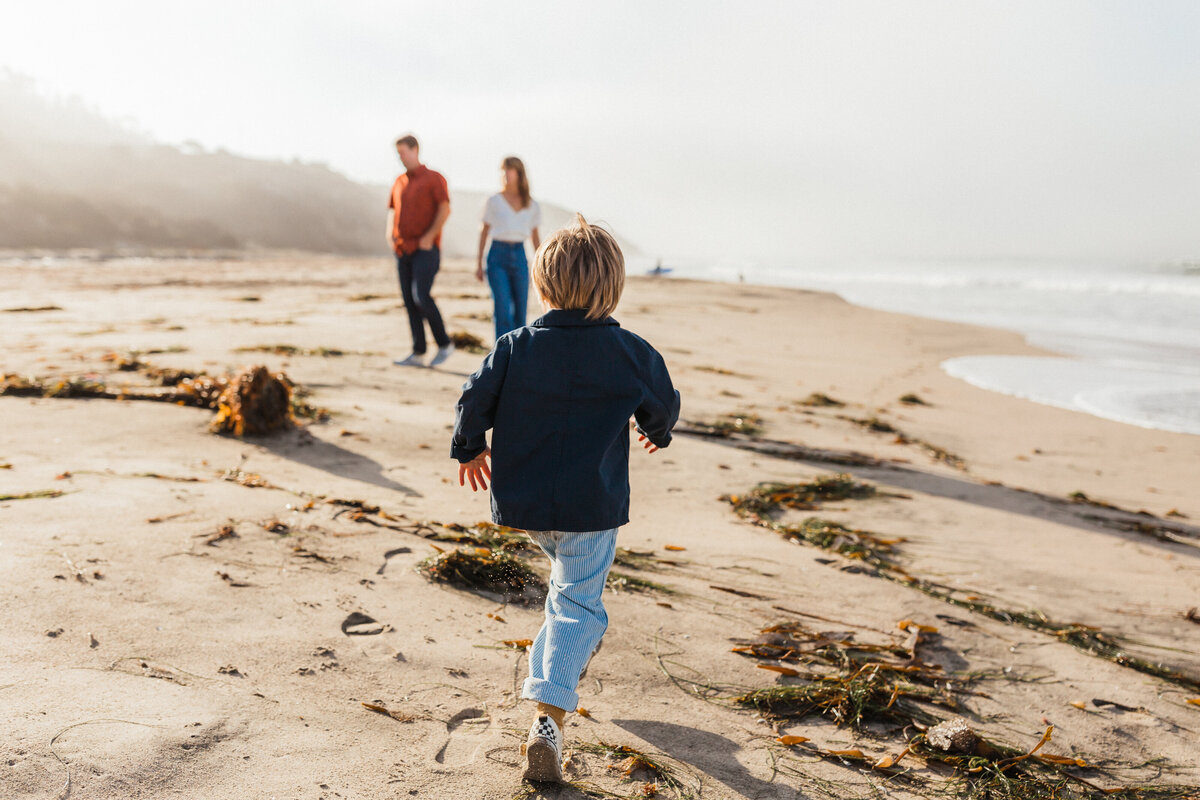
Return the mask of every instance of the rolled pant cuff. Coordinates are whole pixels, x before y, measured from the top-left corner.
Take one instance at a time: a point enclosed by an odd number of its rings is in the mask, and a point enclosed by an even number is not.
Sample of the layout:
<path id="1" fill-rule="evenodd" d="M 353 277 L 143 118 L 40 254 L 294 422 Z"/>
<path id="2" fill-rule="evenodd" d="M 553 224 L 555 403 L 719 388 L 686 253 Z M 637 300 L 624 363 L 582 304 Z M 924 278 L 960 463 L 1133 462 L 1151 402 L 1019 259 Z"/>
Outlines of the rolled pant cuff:
<path id="1" fill-rule="evenodd" d="M 529 677 L 523 683 L 522 698 L 544 703 L 572 712 L 577 708 L 579 696 L 575 691 L 553 684 L 546 680 Z"/>

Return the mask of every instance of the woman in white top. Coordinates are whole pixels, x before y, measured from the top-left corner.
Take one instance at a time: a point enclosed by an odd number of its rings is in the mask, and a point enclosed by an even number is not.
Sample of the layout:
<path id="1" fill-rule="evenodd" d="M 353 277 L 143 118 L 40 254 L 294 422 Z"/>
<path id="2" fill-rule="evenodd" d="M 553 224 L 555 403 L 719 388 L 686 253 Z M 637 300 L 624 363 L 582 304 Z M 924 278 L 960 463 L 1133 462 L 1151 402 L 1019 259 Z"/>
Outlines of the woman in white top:
<path id="1" fill-rule="evenodd" d="M 482 283 L 484 276 L 484 251 L 490 234 L 492 242 L 487 252 L 486 275 L 493 295 L 495 334 L 496 338 L 525 324 L 529 279 L 528 265 L 524 243 L 531 238 L 535 251 L 540 245 L 538 227 L 541 221 L 541 207 L 531 197 L 524 164 L 519 158 L 511 156 L 503 160 L 504 189 L 488 199 L 483 212 L 477 262 L 476 277 Z"/>

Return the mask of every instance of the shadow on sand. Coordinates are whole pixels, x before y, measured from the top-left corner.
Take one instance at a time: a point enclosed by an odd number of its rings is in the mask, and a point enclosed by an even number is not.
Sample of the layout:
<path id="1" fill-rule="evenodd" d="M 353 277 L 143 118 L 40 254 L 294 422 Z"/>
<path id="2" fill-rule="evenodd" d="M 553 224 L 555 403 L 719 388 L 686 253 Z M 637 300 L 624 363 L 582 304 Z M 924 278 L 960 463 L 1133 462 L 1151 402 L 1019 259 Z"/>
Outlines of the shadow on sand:
<path id="1" fill-rule="evenodd" d="M 734 791 L 754 800 L 799 799 L 806 797 L 793 787 L 768 782 L 755 777 L 734 756 L 741 748 L 734 741 L 714 733 L 672 723 L 649 720 L 613 719 L 614 724 L 638 737 L 663 753 L 690 766 Z"/>
<path id="2" fill-rule="evenodd" d="M 857 477 L 920 493 L 959 501 L 1012 514 L 1017 514 L 1161 548 L 1177 554 L 1200 557 L 1200 527 L 1166 520 L 1147 514 L 1083 503 L 1034 491 L 929 472 L 907 465 L 881 460 L 850 451 L 821 450 L 785 442 L 735 435 L 724 438 L 701 435 L 695 436 L 718 444 L 800 463 L 849 473 Z"/>
<path id="3" fill-rule="evenodd" d="M 410 497 L 421 497 L 420 493 L 387 477 L 383 467 L 377 462 L 370 458 L 314 436 L 306 429 L 301 428 L 282 436 L 255 441 L 261 447 L 274 455 L 345 478 L 400 492 Z"/>

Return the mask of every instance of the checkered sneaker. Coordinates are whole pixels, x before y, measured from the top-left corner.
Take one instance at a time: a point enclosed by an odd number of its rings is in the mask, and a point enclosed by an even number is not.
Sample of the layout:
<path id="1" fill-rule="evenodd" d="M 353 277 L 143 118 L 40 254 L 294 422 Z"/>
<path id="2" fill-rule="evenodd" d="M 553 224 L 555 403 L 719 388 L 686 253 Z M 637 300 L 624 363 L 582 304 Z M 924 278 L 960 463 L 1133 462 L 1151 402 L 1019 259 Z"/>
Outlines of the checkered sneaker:
<path id="1" fill-rule="evenodd" d="M 531 727 L 525 750 L 527 764 L 523 777 L 528 781 L 561 783 L 563 779 L 562 770 L 562 735 L 558 726 L 551 717 L 544 715 L 538 717 Z"/>

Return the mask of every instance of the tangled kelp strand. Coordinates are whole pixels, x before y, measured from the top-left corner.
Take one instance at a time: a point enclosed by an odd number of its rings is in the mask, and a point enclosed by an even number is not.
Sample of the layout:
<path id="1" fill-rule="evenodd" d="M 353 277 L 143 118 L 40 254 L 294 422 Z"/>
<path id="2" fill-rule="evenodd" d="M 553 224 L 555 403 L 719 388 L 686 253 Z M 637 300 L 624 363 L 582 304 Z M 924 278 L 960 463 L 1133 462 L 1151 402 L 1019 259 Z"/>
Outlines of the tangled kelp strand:
<path id="1" fill-rule="evenodd" d="M 750 412 L 733 412 L 719 416 L 711 422 L 693 421 L 684 421 L 691 433 L 720 438 L 727 438 L 735 434 L 739 434 L 752 437 L 762 433 L 764 420 L 761 416 Z"/>
<path id="2" fill-rule="evenodd" d="M 272 432 L 290 427 L 298 416 L 320 422 L 330 417 L 328 411 L 299 400 L 305 394 L 282 373 L 271 374 L 262 366 L 252 367 L 232 375 L 214 376 L 181 370 L 159 369 L 139 360 L 136 356 L 109 354 L 106 358 L 118 371 L 133 372 L 144 375 L 167 391 L 124 386 L 118 390 L 111 389 L 100 376 L 34 378 L 13 374 L 0 376 L 0 395 L 57 398 L 104 399 L 163 402 L 212 409 L 218 412 L 212 426 L 214 431 L 233 433 L 238 436 Z"/>
<path id="3" fill-rule="evenodd" d="M 18 494 L 0 494 L 0 501 L 24 500 L 27 499 L 58 498 L 66 493 L 60 490 L 39 490 Z"/>
<path id="4" fill-rule="evenodd" d="M 234 352 L 258 352 L 282 356 L 311 356 L 329 358 L 355 355 L 362 356 L 374 356 L 382 354 L 374 351 L 355 351 L 326 347 L 317 347 L 311 348 L 288 344 L 274 344 L 270 345 L 245 346 L 236 348 Z"/>
<path id="5" fill-rule="evenodd" d="M 490 352 L 490 349 L 481 338 L 466 331 L 459 330 L 449 334 L 450 341 L 455 347 L 469 353 L 480 355 Z"/>
<path id="6" fill-rule="evenodd" d="M 738 515 L 762 523 L 770 520 L 770 516 L 784 509 L 816 510 L 821 503 L 851 499 L 865 499 L 876 495 L 877 491 L 873 486 L 855 481 L 849 474 L 842 474 L 820 476 L 808 482 L 796 483 L 765 482 L 759 484 L 744 495 L 723 495 L 720 499 L 731 504 Z"/>
<path id="7" fill-rule="evenodd" d="M 503 601 L 529 605 L 539 603 L 545 598 L 547 587 L 543 579 L 523 562 L 509 554 L 483 547 L 458 549 L 436 554 L 417 565 L 417 570 L 428 579 L 451 584 L 460 588 L 498 595 Z"/>
<path id="8" fill-rule="evenodd" d="M 833 407 L 837 408 L 844 407 L 845 403 L 826 394 L 818 392 L 812 392 L 804 400 L 797 401 L 799 405 L 810 407 Z"/>
<path id="9" fill-rule="evenodd" d="M 939 665 L 924 662 L 917 649 L 937 632 L 927 626 L 912 627 L 904 644 L 891 641 L 881 644 L 856 642 L 851 632 L 815 632 L 792 620 L 763 628 L 760 639 L 735 645 L 733 652 L 756 659 L 809 665 L 818 671 L 807 673 L 773 664 L 758 664 L 762 668 L 803 681 L 799 684 L 780 685 L 752 691 L 734 698 L 734 702 L 775 718 L 801 718 L 816 714 L 829 716 L 837 723 L 859 728 L 872 721 L 905 724 L 913 722 L 933 723 L 937 719 L 916 702 L 958 709 L 958 696 L 971 693 L 969 676 L 948 676 Z"/>
<path id="10" fill-rule="evenodd" d="M 670 789 L 679 798 L 697 797 L 698 785 L 695 790 L 685 782 L 684 774 L 689 772 L 683 764 L 663 754 L 643 752 L 627 745 L 619 745 L 600 740 L 592 742 L 584 742 L 574 746 L 577 751 L 605 757 L 609 762 L 608 771 L 620 774 L 626 781 L 652 781 L 649 785 L 655 787 L 655 793 L 646 793 L 643 788 L 642 797 L 656 796 L 658 788 Z"/>
<path id="11" fill-rule="evenodd" d="M 530 553 L 539 552 L 536 546 L 523 531 L 481 520 L 470 527 L 455 523 L 430 522 L 431 530 L 424 534 L 425 538 L 437 541 L 465 544 L 511 553 Z"/>

